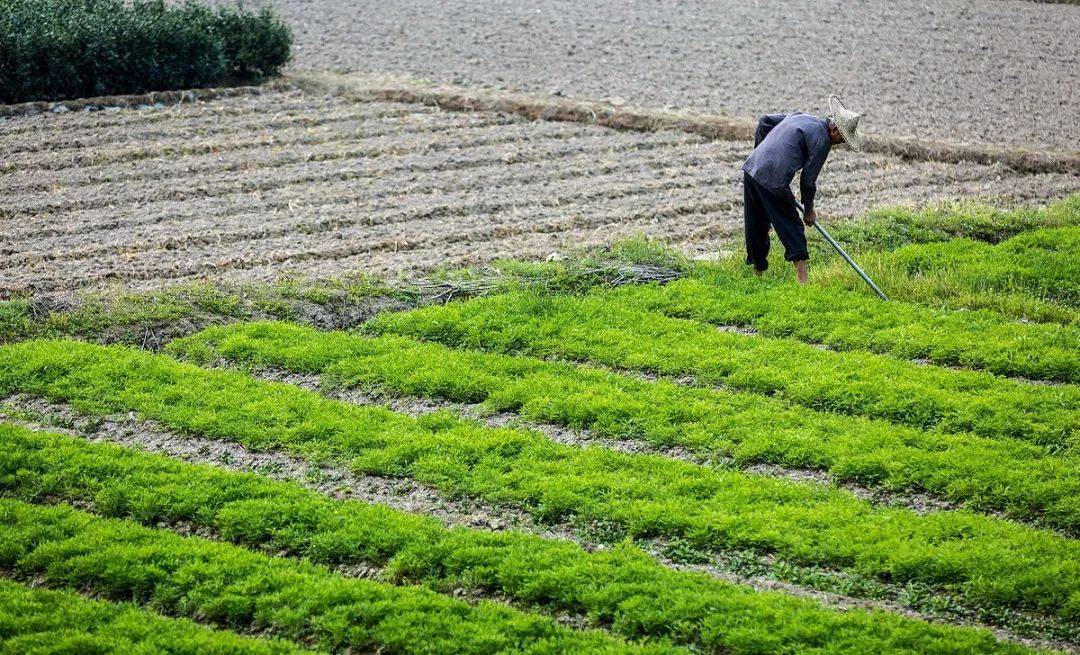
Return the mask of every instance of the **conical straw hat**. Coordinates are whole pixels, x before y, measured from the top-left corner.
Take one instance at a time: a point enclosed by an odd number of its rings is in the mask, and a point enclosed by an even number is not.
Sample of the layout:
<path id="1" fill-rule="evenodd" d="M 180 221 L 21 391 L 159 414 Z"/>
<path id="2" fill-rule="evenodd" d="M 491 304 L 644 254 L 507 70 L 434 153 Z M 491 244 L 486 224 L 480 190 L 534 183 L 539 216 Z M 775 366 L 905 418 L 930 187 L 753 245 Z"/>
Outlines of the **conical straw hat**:
<path id="1" fill-rule="evenodd" d="M 863 114 L 859 114 L 849 110 L 845 107 L 839 97 L 834 94 L 829 97 L 830 116 L 828 116 L 837 126 L 845 142 L 854 150 L 860 150 L 862 140 L 857 130 L 859 122 Z"/>

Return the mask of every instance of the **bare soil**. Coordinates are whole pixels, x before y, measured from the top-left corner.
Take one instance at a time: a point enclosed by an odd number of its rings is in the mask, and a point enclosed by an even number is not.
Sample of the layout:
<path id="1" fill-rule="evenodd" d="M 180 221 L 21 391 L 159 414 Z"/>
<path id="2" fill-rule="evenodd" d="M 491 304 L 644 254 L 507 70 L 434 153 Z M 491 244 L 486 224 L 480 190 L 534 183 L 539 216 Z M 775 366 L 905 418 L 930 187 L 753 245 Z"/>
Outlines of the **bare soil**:
<path id="1" fill-rule="evenodd" d="M 820 114 L 827 111 L 827 94 L 836 92 L 855 108 L 867 111 L 868 131 L 981 144 L 1004 144 L 1051 150 L 1078 151 L 1080 91 L 1079 6 L 1014 0 L 965 0 L 862 2 L 858 0 L 769 2 L 698 0 L 675 2 L 525 0 L 405 0 L 389 3 L 372 0 L 271 0 L 297 33 L 294 68 L 333 68 L 412 75 L 437 81 L 566 94 L 583 98 L 612 98 L 649 106 L 677 106 L 744 117 L 796 109 Z"/>
<path id="2" fill-rule="evenodd" d="M 747 142 L 713 140 L 679 131 L 633 132 L 569 122 L 536 121 L 498 112 L 452 112 L 418 104 L 370 102 L 295 90 L 266 92 L 160 107 L 9 117 L 0 126 L 0 288 L 0 297 L 21 293 L 124 286 L 151 287 L 206 278 L 239 282 L 361 273 L 388 275 L 485 262 L 498 257 L 542 258 L 571 246 L 597 245 L 635 234 L 661 236 L 695 254 L 712 251 L 741 228 L 741 163 L 751 148 Z M 890 155 L 840 151 L 833 154 L 819 185 L 824 220 L 855 216 L 880 203 L 911 204 L 962 197 L 987 197 L 1003 203 L 1039 202 L 1080 188 L 1080 176 L 1061 173 L 1022 174 L 998 165 L 905 161 Z"/>

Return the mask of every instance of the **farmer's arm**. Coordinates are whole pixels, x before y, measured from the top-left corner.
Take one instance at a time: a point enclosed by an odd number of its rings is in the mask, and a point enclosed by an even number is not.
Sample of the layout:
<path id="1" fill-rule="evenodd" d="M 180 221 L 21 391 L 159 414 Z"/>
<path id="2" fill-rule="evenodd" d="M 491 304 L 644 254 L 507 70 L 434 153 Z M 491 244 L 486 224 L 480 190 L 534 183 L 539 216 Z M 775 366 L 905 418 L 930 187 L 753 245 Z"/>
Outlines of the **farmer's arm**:
<path id="1" fill-rule="evenodd" d="M 800 191 L 805 215 L 814 215 L 814 201 L 816 193 L 816 180 L 824 164 L 829 152 L 829 142 L 825 140 L 808 144 L 810 158 L 802 170 L 800 178 Z M 812 219 L 807 223 L 813 223 Z"/>
<path id="2" fill-rule="evenodd" d="M 756 148 L 765 138 L 771 130 L 785 118 L 788 116 L 782 113 L 762 116 L 758 123 L 755 133 L 755 140 L 754 147 Z"/>

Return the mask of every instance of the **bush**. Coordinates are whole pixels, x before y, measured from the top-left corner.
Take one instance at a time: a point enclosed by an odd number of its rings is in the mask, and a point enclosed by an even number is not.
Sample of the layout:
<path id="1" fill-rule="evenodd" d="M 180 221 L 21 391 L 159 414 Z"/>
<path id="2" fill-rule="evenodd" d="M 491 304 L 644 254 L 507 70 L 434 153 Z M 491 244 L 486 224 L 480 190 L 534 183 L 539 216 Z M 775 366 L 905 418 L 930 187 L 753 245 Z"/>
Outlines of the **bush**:
<path id="1" fill-rule="evenodd" d="M 266 7 L 254 13 L 239 6 L 214 9 L 190 1 L 180 5 L 166 5 L 163 0 L 6 0 L 0 4 L 0 102 L 7 103 L 165 90 L 219 84 L 256 82 L 273 75 L 288 61 L 292 40 L 291 30 Z"/>

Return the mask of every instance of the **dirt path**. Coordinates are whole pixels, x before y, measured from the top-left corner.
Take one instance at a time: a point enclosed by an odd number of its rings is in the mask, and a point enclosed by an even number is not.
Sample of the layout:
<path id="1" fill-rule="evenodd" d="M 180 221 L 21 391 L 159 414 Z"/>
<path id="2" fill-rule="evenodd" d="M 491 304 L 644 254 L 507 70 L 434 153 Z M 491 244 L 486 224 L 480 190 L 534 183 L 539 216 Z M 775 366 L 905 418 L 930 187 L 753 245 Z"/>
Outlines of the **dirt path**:
<path id="1" fill-rule="evenodd" d="M 672 105 L 748 117 L 779 110 L 826 111 L 827 94 L 837 92 L 855 107 L 868 111 L 867 126 L 872 131 L 975 143 L 1021 145 L 1039 149 L 1079 150 L 1080 64 L 1080 6 L 1014 0 L 967 0 L 864 2 L 858 0 L 763 2 L 724 0 L 661 2 L 542 0 L 493 0 L 479 4 L 465 0 L 401 0 L 395 2 L 324 0 L 271 0 L 293 27 L 297 37 L 295 68 L 332 68 L 414 75 L 431 80 L 563 94 L 583 98 L 617 98 L 647 106 Z"/>

